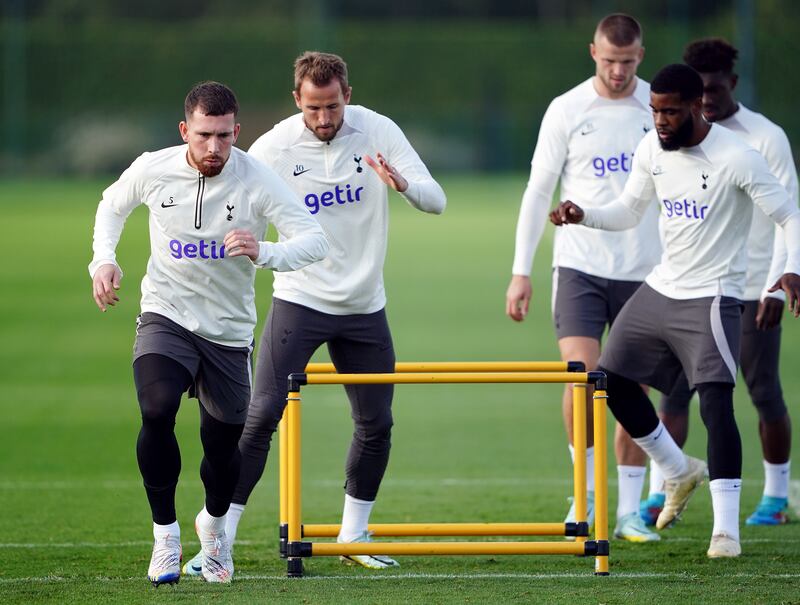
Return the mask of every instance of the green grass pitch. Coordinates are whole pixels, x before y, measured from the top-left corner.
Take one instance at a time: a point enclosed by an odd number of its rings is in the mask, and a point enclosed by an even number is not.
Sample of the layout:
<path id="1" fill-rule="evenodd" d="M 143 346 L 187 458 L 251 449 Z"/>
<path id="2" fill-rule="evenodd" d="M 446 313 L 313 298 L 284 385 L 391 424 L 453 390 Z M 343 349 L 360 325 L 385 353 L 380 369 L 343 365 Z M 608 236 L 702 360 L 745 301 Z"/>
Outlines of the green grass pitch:
<path id="1" fill-rule="evenodd" d="M 611 577 L 593 577 L 593 560 L 567 556 L 404 557 L 399 570 L 378 572 L 343 567 L 334 559 L 307 559 L 305 579 L 288 580 L 277 554 L 277 485 L 275 457 L 247 506 L 235 552 L 237 575 L 233 586 L 214 586 L 190 579 L 154 591 L 145 577 L 151 546 L 149 513 L 134 454 L 139 415 L 129 367 L 141 278 L 147 255 L 146 211 L 139 209 L 129 220 L 118 251 L 125 274 L 119 306 L 102 315 L 93 304 L 87 270 L 95 205 L 106 182 L 0 182 L 0 208 L 3 222 L 0 311 L 0 555 L 0 592 L 3 602 L 102 603 L 150 602 L 423 603 L 634 603 L 638 602 L 797 603 L 800 580 L 800 522 L 780 528 L 742 528 L 743 557 L 730 561 L 708 561 L 704 555 L 712 525 L 708 487 L 701 488 L 680 523 L 656 546 L 611 542 Z M 566 510 L 571 473 L 560 413 L 560 385 L 397 386 L 392 458 L 372 521 L 561 521 Z M 392 195 L 391 233 L 386 271 L 389 316 L 399 360 L 542 360 L 558 358 L 550 317 L 549 227 L 535 263 L 534 302 L 528 321 L 518 326 L 504 316 L 504 296 L 510 273 L 516 216 L 525 176 L 443 178 L 450 204 L 440 218 L 416 212 Z M 338 523 L 342 503 L 343 463 L 352 425 L 342 387 L 316 386 L 304 390 L 304 521 Z M 192 520 L 202 502 L 197 402 L 185 399 L 176 426 L 184 460 L 177 498 L 185 555 L 192 556 L 198 547 Z M 736 391 L 736 406 L 745 452 L 742 522 L 760 497 L 762 473 L 755 415 L 743 388 Z M 800 382 L 800 321 L 784 320 L 783 381 L 788 404 L 795 412 Z M 694 405 L 688 452 L 704 457 L 705 433 Z M 259 317 L 264 320 L 269 304 L 271 275 L 258 274 Z M 610 507 L 612 530 L 617 491 L 611 454 Z"/>

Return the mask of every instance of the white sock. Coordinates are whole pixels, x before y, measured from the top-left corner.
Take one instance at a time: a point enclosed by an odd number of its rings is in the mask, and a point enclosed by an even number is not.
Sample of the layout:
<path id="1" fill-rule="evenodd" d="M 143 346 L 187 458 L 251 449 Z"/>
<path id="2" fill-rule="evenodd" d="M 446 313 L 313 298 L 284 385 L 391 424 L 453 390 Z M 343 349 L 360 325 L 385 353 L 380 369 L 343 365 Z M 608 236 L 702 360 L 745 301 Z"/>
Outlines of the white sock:
<path id="1" fill-rule="evenodd" d="M 337 539 L 341 543 L 345 543 L 354 541 L 367 531 L 370 514 L 375 502 L 371 501 L 360 500 L 345 494 L 344 504 L 341 529 Z"/>
<path id="2" fill-rule="evenodd" d="M 173 523 L 165 525 L 160 525 L 153 522 L 153 535 L 155 539 L 163 538 L 169 535 L 180 539 L 180 529 L 179 525 L 177 521 L 173 522 Z"/>
<path id="3" fill-rule="evenodd" d="M 232 503 L 230 506 L 226 516 L 225 529 L 226 535 L 230 544 L 233 545 L 237 532 L 239 522 L 245 508 L 245 505 Z"/>
<path id="4" fill-rule="evenodd" d="M 586 477 L 587 491 L 592 493 L 595 489 L 594 455 L 594 446 L 590 447 L 587 447 L 586 454 Z M 574 445 L 568 444 L 571 459 L 574 465 Z"/>
<path id="5" fill-rule="evenodd" d="M 617 466 L 618 478 L 618 495 L 617 518 L 619 520 L 626 515 L 634 512 L 638 513 L 640 500 L 645 479 L 646 467 L 619 465 Z"/>
<path id="6" fill-rule="evenodd" d="M 225 530 L 226 515 L 219 517 L 215 517 L 210 515 L 204 506 L 198 515 L 196 521 L 204 530 L 216 533 L 219 533 Z"/>
<path id="7" fill-rule="evenodd" d="M 634 438 L 634 442 L 642 448 L 654 462 L 660 466 L 665 478 L 670 479 L 675 478 L 686 472 L 687 467 L 685 455 L 675 442 L 660 420 L 654 431 L 644 437 Z"/>
<path id="8" fill-rule="evenodd" d="M 650 463 L 650 476 L 649 493 L 650 495 L 657 494 L 664 494 L 664 476 L 659 466 L 651 460 Z"/>
<path id="9" fill-rule="evenodd" d="M 764 495 L 780 498 L 788 498 L 789 492 L 790 468 L 790 461 L 780 464 L 773 464 L 763 460 L 765 476 Z"/>
<path id="10" fill-rule="evenodd" d="M 735 540 L 739 541 L 739 511 L 740 507 L 741 479 L 717 479 L 710 482 L 714 519 L 712 535 L 724 533 Z"/>

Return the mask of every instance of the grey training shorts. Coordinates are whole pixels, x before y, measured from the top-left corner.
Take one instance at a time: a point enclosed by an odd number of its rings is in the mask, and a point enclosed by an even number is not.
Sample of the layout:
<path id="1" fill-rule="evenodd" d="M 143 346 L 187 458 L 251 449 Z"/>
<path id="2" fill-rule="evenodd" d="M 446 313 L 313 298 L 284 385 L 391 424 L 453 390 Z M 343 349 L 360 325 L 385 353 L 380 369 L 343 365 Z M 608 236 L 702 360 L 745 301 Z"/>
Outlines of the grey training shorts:
<path id="1" fill-rule="evenodd" d="M 738 299 L 722 296 L 680 300 L 663 296 L 645 283 L 631 298 L 617 317 L 599 361 L 600 366 L 629 379 L 655 388 L 663 393 L 671 393 L 683 370 L 690 388 L 699 383 L 715 382 L 735 383 L 740 349 L 742 304 Z"/>
<path id="2" fill-rule="evenodd" d="M 624 305 L 643 282 L 637 281 L 627 281 L 607 279 L 587 274 L 577 270 L 565 267 L 556 267 L 553 271 L 553 286 L 552 307 L 553 319 L 558 339 L 574 336 L 590 337 L 600 342 L 607 325 L 611 326 Z"/>
<path id="3" fill-rule="evenodd" d="M 211 416 L 222 422 L 232 424 L 245 424 L 251 394 L 252 374 L 252 347 L 230 347 L 214 343 L 191 332 L 168 318 L 155 313 L 145 312 L 138 317 L 133 360 L 148 354 L 163 355 L 181 363 L 192 375 L 194 382 L 189 391 L 189 396 L 197 398 Z"/>

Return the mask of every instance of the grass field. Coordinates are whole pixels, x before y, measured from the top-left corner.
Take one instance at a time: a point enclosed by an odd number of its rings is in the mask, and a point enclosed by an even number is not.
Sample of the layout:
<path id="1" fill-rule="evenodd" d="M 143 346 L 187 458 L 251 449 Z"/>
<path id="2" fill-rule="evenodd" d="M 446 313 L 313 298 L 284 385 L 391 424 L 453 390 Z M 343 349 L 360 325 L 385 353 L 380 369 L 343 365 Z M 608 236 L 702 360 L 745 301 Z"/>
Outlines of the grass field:
<path id="1" fill-rule="evenodd" d="M 232 586 L 213 586 L 190 580 L 154 591 L 145 578 L 151 545 L 149 513 L 134 454 L 139 415 L 129 367 L 140 280 L 147 256 L 146 213 L 140 209 L 129 220 L 118 253 L 125 273 L 119 306 L 102 315 L 92 302 L 87 272 L 94 210 L 104 182 L 0 183 L 0 207 L 3 223 L 0 312 L 0 554 L 0 594 L 3 602 L 102 603 L 148 602 L 425 603 L 795 603 L 800 601 L 800 522 L 780 528 L 742 528 L 743 557 L 729 561 L 709 561 L 704 555 L 711 529 L 710 497 L 705 486 L 695 497 L 682 522 L 653 546 L 612 542 L 610 578 L 593 577 L 593 559 L 558 556 L 402 558 L 400 570 L 377 572 L 342 567 L 335 559 L 308 559 L 304 580 L 286 580 L 284 563 L 277 558 L 277 490 L 275 458 L 253 495 L 241 524 L 236 551 L 237 578 Z M 462 386 L 406 386 L 397 387 L 392 459 L 372 520 L 376 522 L 423 521 L 560 521 L 565 513 L 571 473 L 559 411 L 560 385 Z M 516 213 L 525 177 L 445 178 L 450 205 L 443 217 L 423 216 L 394 196 L 389 256 L 386 269 L 389 314 L 399 360 L 486 360 L 555 359 L 557 355 L 550 319 L 549 241 L 536 259 L 534 307 L 526 323 L 517 326 L 502 314 L 510 269 Z M 304 390 L 304 521 L 317 523 L 338 522 L 341 512 L 343 463 L 350 433 L 349 409 L 340 387 L 310 387 Z M 184 467 L 177 495 L 185 553 L 192 555 L 198 547 L 192 520 L 203 500 L 198 471 L 200 457 L 196 401 L 185 400 L 177 422 Z M 743 389 L 737 389 L 737 413 L 745 447 L 742 521 L 760 497 L 762 472 L 754 413 Z M 784 321 L 783 388 L 794 411 L 800 385 L 800 321 Z M 694 409 L 687 452 L 704 457 L 705 432 Z M 266 317 L 272 277 L 265 272 L 258 276 L 260 318 Z M 609 489 L 612 521 L 616 502 L 616 482 Z"/>

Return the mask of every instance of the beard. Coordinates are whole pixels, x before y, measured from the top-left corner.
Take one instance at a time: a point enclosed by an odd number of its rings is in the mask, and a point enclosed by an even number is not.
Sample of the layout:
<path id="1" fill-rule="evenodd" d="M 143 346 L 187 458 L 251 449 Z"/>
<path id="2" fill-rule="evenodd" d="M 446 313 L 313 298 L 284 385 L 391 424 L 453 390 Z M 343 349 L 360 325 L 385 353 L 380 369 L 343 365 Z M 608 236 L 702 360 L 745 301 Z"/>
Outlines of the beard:
<path id="1" fill-rule="evenodd" d="M 687 144 L 691 139 L 694 127 L 694 120 L 690 114 L 685 121 L 681 124 L 671 137 L 669 141 L 664 141 L 660 136 L 658 137 L 661 148 L 666 151 L 675 151 L 682 147 L 687 146 Z"/>
<path id="2" fill-rule="evenodd" d="M 213 177 L 220 174 L 227 160 L 218 155 L 208 156 L 197 158 L 192 152 L 190 148 L 188 152 L 190 156 L 191 162 L 204 177 Z"/>
<path id="3" fill-rule="evenodd" d="M 310 129 L 317 138 L 318 139 L 323 142 L 327 142 L 333 140 L 343 125 L 343 120 L 338 124 L 331 124 L 329 128 L 324 129 L 314 128 L 310 127 L 306 122 L 306 127 Z"/>

